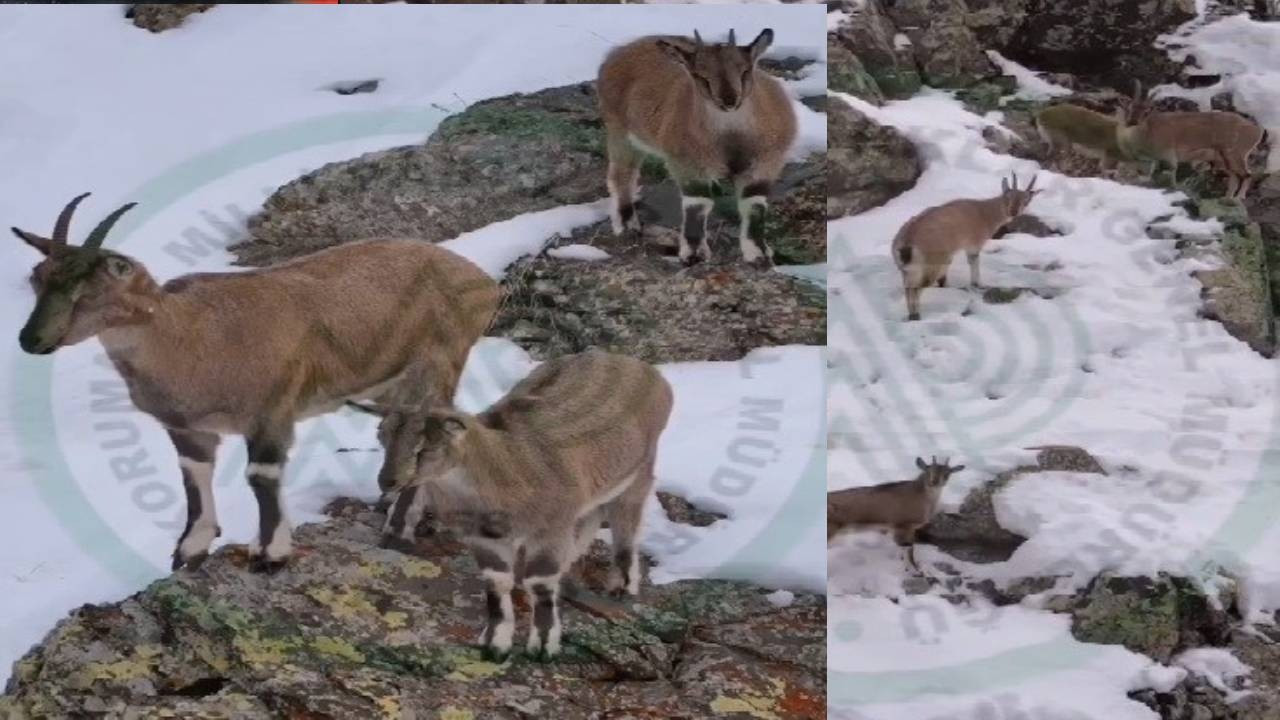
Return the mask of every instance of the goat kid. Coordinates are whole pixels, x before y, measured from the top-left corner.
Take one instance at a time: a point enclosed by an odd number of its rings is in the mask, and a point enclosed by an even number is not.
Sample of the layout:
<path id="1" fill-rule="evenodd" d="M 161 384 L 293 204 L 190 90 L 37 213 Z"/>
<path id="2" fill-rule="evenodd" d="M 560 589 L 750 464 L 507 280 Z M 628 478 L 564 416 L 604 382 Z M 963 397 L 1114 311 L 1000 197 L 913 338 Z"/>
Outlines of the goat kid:
<path id="1" fill-rule="evenodd" d="M 1019 189 L 1017 177 L 1014 173 L 1011 184 L 1004 178 L 1000 195 L 987 200 L 963 199 L 926 209 L 903 225 L 893 240 L 892 249 L 894 260 L 902 275 L 910 320 L 919 320 L 919 300 L 923 288 L 932 286 L 945 287 L 947 271 L 956 252 L 963 250 L 967 256 L 970 270 L 970 287 L 981 287 L 979 259 L 983 247 L 1001 228 L 1024 211 L 1038 191 L 1034 190 L 1036 179 L 1034 175 L 1026 189 Z"/>
<path id="2" fill-rule="evenodd" d="M 533 624 L 526 643 L 528 652 L 553 658 L 561 649 L 560 597 L 562 575 L 589 547 L 603 520 L 608 522 L 614 544 L 610 588 L 636 596 L 642 576 L 636 542 L 645 503 L 652 490 L 658 440 L 667 423 L 673 403 L 671 388 L 656 369 L 640 360 L 595 350 L 544 362 L 487 411 L 474 415 L 439 409 L 417 418 L 420 435 L 417 479 L 442 525 L 455 529 L 471 549 L 487 583 L 487 623 L 479 641 L 493 657 L 503 658 L 512 646 L 515 624 L 511 593 L 519 575 L 533 602 Z M 523 573 L 517 574 L 517 557 L 524 552 Z"/>
<path id="3" fill-rule="evenodd" d="M 739 244 L 745 262 L 768 265 L 773 255 L 763 236 L 768 194 L 782 170 L 798 128 L 792 103 L 781 83 L 755 65 L 773 40 L 773 30 L 765 29 L 747 46 L 737 46 L 732 30 L 725 44 L 706 44 L 695 31 L 693 39 L 675 36 L 648 36 L 610 51 L 599 71 L 598 90 L 601 113 L 606 128 L 609 163 L 607 183 L 613 202 L 612 221 L 615 234 L 640 227 L 634 204 L 643 153 L 660 157 L 682 192 L 682 218 L 678 255 L 686 264 L 712 258 L 706 229 L 717 182 L 728 181 L 734 188 L 740 221 Z"/>
<path id="4" fill-rule="evenodd" d="M 18 338 L 25 352 L 42 355 L 96 336 L 126 384 L 133 404 L 163 424 L 178 454 L 187 502 L 187 522 L 173 555 L 173 568 L 199 565 L 219 531 L 212 488 L 215 453 L 223 434 L 245 435 L 249 460 L 247 474 L 259 506 L 259 538 L 253 549 L 256 571 L 282 568 L 292 551 L 291 534 L 281 501 L 284 467 L 296 420 L 333 410 L 354 398 L 451 399 L 470 347 L 487 328 L 500 298 L 497 284 L 467 259 L 424 242 L 408 240 L 365 241 L 341 245 L 268 268 L 247 271 L 184 275 L 160 286 L 138 260 L 101 247 L 109 230 L 133 203 L 114 211 L 77 247 L 66 242 L 72 214 L 87 193 L 72 200 L 59 215 L 51 238 L 13 228 L 13 232 L 43 255 L 29 280 L 38 300 Z M 405 443 L 393 437 L 379 481 L 387 490 L 406 462 Z"/>
<path id="5" fill-rule="evenodd" d="M 945 459 L 940 463 L 933 457 L 927 465 L 922 458 L 916 458 L 916 465 L 921 472 L 915 479 L 867 487 L 853 488 L 827 493 L 827 535 L 828 543 L 836 535 L 845 531 L 867 529 L 886 529 L 892 532 L 895 542 L 906 549 L 907 562 L 913 569 L 920 570 L 914 558 L 914 545 L 918 531 L 930 522 L 936 513 L 939 497 L 951 475 L 964 469 L 965 465 L 949 466 L 949 460 Z"/>

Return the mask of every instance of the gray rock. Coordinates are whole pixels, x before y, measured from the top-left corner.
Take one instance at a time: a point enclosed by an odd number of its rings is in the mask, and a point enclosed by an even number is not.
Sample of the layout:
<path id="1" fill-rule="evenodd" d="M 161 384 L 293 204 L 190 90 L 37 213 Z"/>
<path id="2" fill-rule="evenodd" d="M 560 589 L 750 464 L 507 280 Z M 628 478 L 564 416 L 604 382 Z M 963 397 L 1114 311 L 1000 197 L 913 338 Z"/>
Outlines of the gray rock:
<path id="1" fill-rule="evenodd" d="M 842 9 L 851 14 L 850 20 L 835 31 L 836 41 L 859 58 L 861 64 L 885 97 L 896 99 L 909 97 L 921 87 L 921 79 L 915 55 L 909 45 L 897 42 L 898 30 L 885 11 L 880 0 L 867 0 L 841 5 Z"/>
<path id="2" fill-rule="evenodd" d="M 828 155 L 827 218 L 836 218 L 860 213 L 884 203 L 913 186 L 924 169 L 915 146 L 895 130 L 875 123 L 843 102 L 833 102 L 828 113 Z"/>
<path id="3" fill-rule="evenodd" d="M 153 3 L 149 4 L 131 4 L 125 12 L 126 18 L 131 20 L 135 26 L 156 33 L 171 29 L 179 26 L 191 15 L 203 12 L 215 6 L 213 3 Z"/>
<path id="4" fill-rule="evenodd" d="M 925 83 L 935 87 L 966 87 L 998 73 L 985 54 L 983 46 L 968 25 L 969 10 L 965 0 L 896 0 L 889 4 L 887 11 L 898 29 L 910 39 L 912 52 Z"/>
<path id="5" fill-rule="evenodd" d="M 437 242 L 522 213 L 595 200 L 605 195 L 603 133 L 592 86 L 584 84 L 483 101 L 444 121 L 425 144 L 382 151 L 325 166 L 283 186 L 266 201 L 263 211 L 249 220 L 250 240 L 230 248 L 242 264 L 263 265 L 360 238 L 406 236 Z"/>

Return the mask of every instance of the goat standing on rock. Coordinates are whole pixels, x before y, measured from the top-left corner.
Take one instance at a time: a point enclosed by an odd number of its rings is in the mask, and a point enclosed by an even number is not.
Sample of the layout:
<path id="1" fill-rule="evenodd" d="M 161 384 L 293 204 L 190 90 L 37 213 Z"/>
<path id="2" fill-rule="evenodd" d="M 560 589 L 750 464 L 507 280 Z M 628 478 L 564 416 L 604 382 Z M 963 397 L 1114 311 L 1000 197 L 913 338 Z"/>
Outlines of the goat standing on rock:
<path id="1" fill-rule="evenodd" d="M 797 122 L 790 98 L 780 82 L 755 66 L 773 40 L 773 30 L 765 29 L 748 46 L 737 46 L 732 30 L 726 44 L 705 44 L 696 32 L 693 39 L 675 36 L 647 36 L 611 51 L 599 70 L 598 91 L 602 118 L 606 127 L 609 162 L 607 182 L 613 201 L 612 223 L 615 234 L 640 226 L 634 203 L 643 152 L 661 157 L 682 193 L 682 220 L 678 254 L 685 263 L 709 260 L 712 254 L 706 237 L 708 216 L 714 204 L 714 185 L 728 180 L 735 189 L 740 225 L 739 245 L 745 262 L 768 264 L 773 256 L 763 237 L 768 192 L 785 165 L 787 153 L 797 134 Z"/>
<path id="2" fill-rule="evenodd" d="M 933 457 L 927 465 L 922 458 L 916 458 L 916 465 L 922 471 L 915 479 L 867 487 L 859 487 L 827 493 L 827 535 L 828 543 L 836 534 L 849 530 L 884 528 L 891 530 L 896 544 L 906 548 L 907 563 L 913 568 L 918 569 L 914 556 L 914 545 L 918 531 L 930 522 L 936 513 L 939 498 L 946 483 L 952 474 L 964 469 L 964 465 L 950 466 L 947 458 L 940 463 Z"/>
<path id="3" fill-rule="evenodd" d="M 78 248 L 66 242 L 72 213 L 87 193 L 72 200 L 60 214 L 50 239 L 15 228 L 13 232 L 45 256 L 30 277 L 37 302 L 18 339 L 25 352 L 42 355 L 96 336 L 128 388 L 132 403 L 164 425 L 178 454 L 187 501 L 187 523 L 173 555 L 173 568 L 199 565 L 219 531 L 212 488 L 213 465 L 221 434 L 243 434 L 248 447 L 248 478 L 259 506 L 260 534 L 253 550 L 255 570 L 281 568 L 291 553 L 291 531 L 280 500 L 284 467 L 296 420 L 334 410 L 350 400 L 394 396 L 421 402 L 450 402 L 471 345 L 488 328 L 499 299 L 499 286 L 471 262 L 449 251 L 415 240 L 368 241 L 344 244 L 268 268 L 239 272 L 191 274 L 159 285 L 138 260 L 100 247 L 111 227 L 133 203 L 112 212 Z M 403 443 L 393 436 L 379 481 L 385 491 L 405 461 Z"/>
<path id="4" fill-rule="evenodd" d="M 1039 191 L 1034 190 L 1036 180 L 1034 176 L 1026 189 L 1019 189 L 1017 177 L 1014 173 L 1011 186 L 1007 179 L 1003 180 L 1000 196 L 984 200 L 962 199 L 926 209 L 903 225 L 891 244 L 894 260 L 902 275 L 910 320 L 919 320 L 919 299 L 923 288 L 932 286 L 945 287 L 947 272 L 956 251 L 965 250 L 970 270 L 970 287 L 980 288 L 979 256 L 984 246 L 1002 227 L 1021 214 Z"/>
<path id="5" fill-rule="evenodd" d="M 652 490 L 658 441 L 668 421 L 673 402 L 671 387 L 653 366 L 636 359 L 593 350 L 544 362 L 489 409 L 477 416 L 442 409 L 417 418 L 420 433 L 417 479 L 441 525 L 454 528 L 472 550 L 487 582 L 488 622 L 480 640 L 491 655 L 504 658 L 511 648 L 515 625 L 511 591 L 521 576 L 533 603 L 533 623 L 527 642 L 528 652 L 553 657 L 560 652 L 561 632 L 559 605 L 562 575 L 590 546 L 603 520 L 608 522 L 613 544 L 612 589 L 636 596 L 642 574 L 636 542 L 646 500 Z M 524 551 L 523 573 L 517 573 L 517 557 Z"/>

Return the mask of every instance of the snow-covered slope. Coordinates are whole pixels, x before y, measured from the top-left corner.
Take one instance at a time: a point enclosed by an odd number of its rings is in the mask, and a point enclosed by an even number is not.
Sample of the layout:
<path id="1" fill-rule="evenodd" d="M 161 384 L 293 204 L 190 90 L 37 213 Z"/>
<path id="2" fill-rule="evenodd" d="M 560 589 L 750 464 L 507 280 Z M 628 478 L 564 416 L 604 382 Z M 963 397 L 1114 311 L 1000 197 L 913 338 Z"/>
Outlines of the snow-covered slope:
<path id="1" fill-rule="evenodd" d="M 1056 577 L 1055 592 L 1071 592 L 1102 572 L 1153 576 L 1162 571 L 1195 579 L 1208 587 L 1235 579 L 1247 620 L 1266 621 L 1280 608 L 1280 429 L 1277 414 L 1279 366 L 1228 335 L 1218 323 L 1199 317 L 1200 284 L 1189 275 L 1204 262 L 1180 258 L 1172 240 L 1154 238 L 1149 225 L 1171 227 L 1185 235 L 1216 236 L 1218 223 L 1194 221 L 1175 203 L 1177 195 L 1097 179 L 1064 177 L 986 148 L 981 133 L 1000 117 L 973 115 L 945 93 L 930 91 L 877 109 L 847 95 L 832 97 L 906 133 L 921 149 L 927 166 L 916 187 L 879 208 L 829 224 L 831 321 L 828 340 L 835 363 L 829 374 L 830 486 L 834 489 L 907 479 L 915 456 L 946 455 L 969 468 L 953 478 L 943 497 L 944 510 L 955 511 L 967 494 L 1003 471 L 1034 462 L 1036 445 L 1076 445 L 1098 457 L 1108 476 L 1053 472 L 1027 474 L 993 497 L 1000 524 L 1029 538 L 1006 562 L 968 564 L 923 544 L 915 553 L 926 569 L 943 560 L 971 584 L 988 578 L 999 588 L 1025 577 Z M 925 595 L 910 594 L 900 549 L 876 534 L 860 533 L 837 539 L 829 549 L 830 691 L 834 718 L 1080 717 L 1149 720 L 1157 715 L 1125 694 L 1138 688 L 1169 688 L 1186 673 L 1118 647 L 1082 644 L 1069 633 L 1069 617 L 1043 610 L 1037 594 L 1018 605 L 995 609 L 980 594 L 950 603 L 936 584 Z M 996 304 L 969 290 L 966 264 L 953 263 L 947 288 L 924 291 L 921 321 L 910 323 L 889 244 L 900 226 L 923 209 L 957 198 L 996 196 L 1002 177 L 1016 171 L 1023 180 L 1038 172 L 1041 193 L 1028 210 L 1062 235 L 1042 238 L 1015 233 L 989 244 L 981 262 L 987 287 L 1023 289 L 1013 302 Z M 1280 91 L 1276 44 L 1252 54 L 1247 76 L 1224 80 L 1255 87 L 1257 99 Z M 1243 46 L 1272 30 L 1229 20 L 1245 30 Z M 1211 25 L 1200 31 L 1203 38 L 1219 38 Z"/>
<path id="2" fill-rule="evenodd" d="M 0 11 L 0 212 L 3 223 L 47 232 L 61 206 L 79 191 L 95 191 L 80 209 L 75 233 L 126 200 L 142 203 L 119 226 L 110 243 L 141 260 L 162 280 L 185 272 L 224 269 L 231 257 L 216 247 L 236 238 L 271 190 L 312 168 L 368 151 L 421 141 L 446 115 L 484 98 L 590 80 L 608 48 L 641 34 L 702 32 L 709 38 L 728 31 L 724 10 L 705 7 L 356 6 L 326 7 L 221 5 L 157 36 L 130 26 L 118 6 L 5 6 Z M 17 658 L 68 610 L 82 603 L 118 599 L 167 572 L 167 558 L 181 526 L 183 503 L 175 456 L 155 421 L 133 410 L 95 341 L 40 358 L 21 355 L 15 341 L 0 360 L 0 683 Z M 822 477 L 822 362 L 818 348 L 790 347 L 759 352 L 738 363 L 691 363 L 663 367 L 676 389 L 677 408 L 660 454 L 659 484 L 729 515 L 707 529 L 674 525 L 652 506 L 644 545 L 662 562 L 659 581 L 687 576 L 749 577 L 773 586 L 822 590 L 826 574 L 816 516 Z M 374 478 L 380 459 L 369 418 L 338 412 L 300 425 L 286 480 L 288 512 L 295 521 L 313 521 L 328 500 L 338 496 L 376 497 Z M 539 249 L 551 235 L 604 218 L 604 204 L 598 203 L 529 214 L 466 234 L 448 244 L 499 277 L 509 262 Z M 822 8 L 761 5 L 734 10 L 732 23 L 740 38 L 774 27 L 780 52 L 816 58 L 812 73 L 825 76 Z M 488 339 L 474 349 L 458 399 L 465 408 L 481 408 L 531 369 L 533 361 L 509 342 Z M 243 479 L 244 444 L 230 441 L 220 449 L 216 493 L 224 543 L 250 540 L 257 510 Z M 16 238 L 0 245 L 0 337 L 15 338 L 33 302 L 25 278 L 38 256 Z M 823 117 L 796 103 L 805 131 L 796 154 L 826 147 Z M 377 92 L 342 96 L 323 89 L 336 81 L 381 79 Z M 797 96 L 812 77 L 790 83 Z"/>

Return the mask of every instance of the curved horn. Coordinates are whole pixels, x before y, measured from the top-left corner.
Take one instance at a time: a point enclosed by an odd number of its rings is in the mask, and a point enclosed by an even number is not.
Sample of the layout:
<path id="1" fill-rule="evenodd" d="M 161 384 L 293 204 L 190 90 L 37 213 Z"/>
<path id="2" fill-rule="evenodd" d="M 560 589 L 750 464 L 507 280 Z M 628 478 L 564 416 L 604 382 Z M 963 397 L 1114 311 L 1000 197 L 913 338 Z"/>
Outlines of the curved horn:
<path id="1" fill-rule="evenodd" d="M 131 202 L 120 207 L 105 218 L 97 225 L 84 242 L 81 247 L 88 249 L 96 249 L 101 246 L 107 234 L 122 215 L 129 210 L 133 208 L 136 204 Z"/>
<path id="2" fill-rule="evenodd" d="M 1018 180 L 1016 172 L 1011 172 L 1012 180 L 1012 184 L 1011 189 L 1015 191 L 1019 189 L 1018 186 Z"/>
<path id="3" fill-rule="evenodd" d="M 728 37 L 728 41 L 727 41 L 729 45 L 736 45 L 736 38 L 734 29 L 731 28 Z"/>
<path id="4" fill-rule="evenodd" d="M 91 193 L 86 192 L 72 199 L 64 208 L 60 213 L 56 221 L 51 239 L 55 245 L 66 245 L 71 219 L 74 212 L 79 203 Z"/>
<path id="5" fill-rule="evenodd" d="M 696 47 L 700 48 L 703 46 L 703 42 L 698 31 L 695 28 L 694 36 Z"/>

